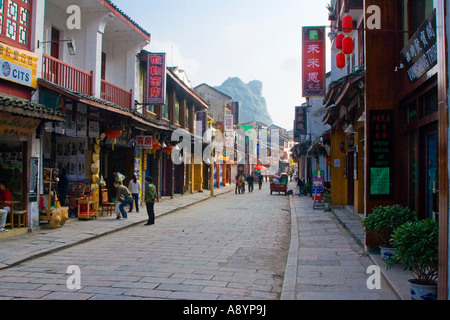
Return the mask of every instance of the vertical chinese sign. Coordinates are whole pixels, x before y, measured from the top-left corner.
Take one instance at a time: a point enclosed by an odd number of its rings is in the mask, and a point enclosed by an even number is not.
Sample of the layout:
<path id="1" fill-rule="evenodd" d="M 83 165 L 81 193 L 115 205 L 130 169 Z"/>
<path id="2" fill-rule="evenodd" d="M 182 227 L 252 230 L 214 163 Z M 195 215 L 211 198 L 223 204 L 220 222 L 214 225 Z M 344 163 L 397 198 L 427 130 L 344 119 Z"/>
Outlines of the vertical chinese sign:
<path id="1" fill-rule="evenodd" d="M 147 103 L 154 105 L 161 105 L 165 104 L 166 96 L 165 92 L 166 86 L 166 53 L 149 53 L 148 58 L 148 74 Z"/>
<path id="2" fill-rule="evenodd" d="M 303 97 L 310 97 L 325 96 L 326 89 L 325 76 L 325 27 L 303 27 L 302 29 L 303 67 L 303 75 L 302 79 L 303 87 Z"/>
<path id="3" fill-rule="evenodd" d="M 295 109 L 294 131 L 294 141 L 297 142 L 301 142 L 301 136 L 303 135 L 307 135 L 307 107 L 303 107 L 297 106 Z"/>
<path id="4" fill-rule="evenodd" d="M 369 182 L 370 188 L 370 197 L 388 197 L 392 196 L 393 186 L 392 176 L 394 148 L 393 143 L 394 123 L 392 110 L 370 110 L 369 127 L 370 142 L 369 157 L 369 162 L 370 178 Z"/>

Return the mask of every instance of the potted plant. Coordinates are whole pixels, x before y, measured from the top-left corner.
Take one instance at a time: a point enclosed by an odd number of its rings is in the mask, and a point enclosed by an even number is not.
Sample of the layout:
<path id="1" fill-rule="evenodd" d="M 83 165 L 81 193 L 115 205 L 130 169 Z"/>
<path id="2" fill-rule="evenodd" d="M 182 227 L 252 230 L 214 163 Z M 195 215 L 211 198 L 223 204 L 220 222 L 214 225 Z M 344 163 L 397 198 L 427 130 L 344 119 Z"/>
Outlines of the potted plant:
<path id="1" fill-rule="evenodd" d="M 438 223 L 433 219 L 420 220 L 422 221 L 409 222 L 404 224 L 395 230 L 393 237 L 394 243 L 396 250 L 394 257 L 387 263 L 388 268 L 392 267 L 394 263 L 399 262 L 404 265 L 404 269 L 411 272 L 413 279 L 408 280 L 411 288 L 411 300 L 435 300 L 437 297 L 437 285 L 436 281 L 438 274 L 438 264 L 439 240 L 438 236 L 439 232 Z"/>
<path id="2" fill-rule="evenodd" d="M 329 193 L 323 193 L 322 198 L 323 203 L 324 201 L 325 207 L 325 211 L 330 211 L 331 207 L 330 206 L 331 198 L 331 194 Z"/>
<path id="3" fill-rule="evenodd" d="M 327 4 L 326 7 L 329 12 L 329 20 L 331 21 L 336 19 L 335 14 L 334 6 L 331 4 Z"/>
<path id="4" fill-rule="evenodd" d="M 390 206 L 380 206 L 375 208 L 371 214 L 370 214 L 362 220 L 362 225 L 366 233 L 370 233 L 374 234 L 379 242 L 382 257 L 385 262 L 389 260 L 393 256 L 395 249 L 392 237 L 394 231 L 406 222 L 410 222 L 417 221 L 416 213 L 408 208 L 397 204 Z"/>
<path id="5" fill-rule="evenodd" d="M 304 185 L 303 188 L 304 195 L 312 196 L 311 195 L 312 189 L 311 184 L 308 184 L 308 183 Z"/>

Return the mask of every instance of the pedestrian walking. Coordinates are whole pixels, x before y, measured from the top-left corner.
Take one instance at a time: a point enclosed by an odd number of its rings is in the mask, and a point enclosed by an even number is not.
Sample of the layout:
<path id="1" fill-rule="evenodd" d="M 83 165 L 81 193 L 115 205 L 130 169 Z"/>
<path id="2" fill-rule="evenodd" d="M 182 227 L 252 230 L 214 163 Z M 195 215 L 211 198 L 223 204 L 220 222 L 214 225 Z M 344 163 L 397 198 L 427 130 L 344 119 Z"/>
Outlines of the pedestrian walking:
<path id="1" fill-rule="evenodd" d="M 241 181 L 241 190 L 244 195 L 245 192 L 245 182 L 246 180 L 244 175 L 242 174 L 240 179 Z"/>
<path id="2" fill-rule="evenodd" d="M 0 211 L 0 232 L 8 232 L 5 228 L 7 216 L 11 211 L 11 207 L 9 206 L 7 202 L 9 201 L 13 201 L 11 192 L 6 188 L 6 183 L 2 181 L 0 181 L 0 202 L 4 202 L 4 206 Z"/>
<path id="3" fill-rule="evenodd" d="M 67 171 L 65 168 L 61 168 L 61 169 L 58 176 L 57 191 L 58 189 L 58 198 L 60 203 L 62 207 L 65 207 L 69 186 L 69 181 L 67 175 Z"/>
<path id="4" fill-rule="evenodd" d="M 129 183 L 128 188 L 130 191 L 133 199 L 136 206 L 136 212 L 139 212 L 139 196 L 141 189 L 141 184 L 136 174 L 132 176 L 134 177 L 133 178 Z M 131 213 L 133 210 L 133 202 L 132 200 L 129 211 Z"/>
<path id="5" fill-rule="evenodd" d="M 246 182 L 247 180 L 248 186 L 248 193 L 253 192 L 254 186 L 254 178 L 252 174 L 249 174 L 247 177 Z"/>
<path id="6" fill-rule="evenodd" d="M 155 217 L 154 208 L 154 204 L 158 197 L 157 191 L 155 186 L 152 181 L 153 181 L 151 176 L 150 176 L 146 178 L 147 186 L 147 187 L 145 191 L 145 195 L 144 200 L 146 204 L 148 217 L 148 222 L 144 225 L 153 225 L 154 223 Z"/>
<path id="7" fill-rule="evenodd" d="M 297 186 L 299 189 L 299 196 L 303 196 L 303 190 L 302 190 L 304 185 L 304 181 L 299 177 L 298 176 L 297 182 Z"/>
<path id="8" fill-rule="evenodd" d="M 120 219 L 121 217 L 125 219 L 127 219 L 127 214 L 124 208 L 126 206 L 131 205 L 133 199 L 131 195 L 131 193 L 128 188 L 123 185 L 118 181 L 114 181 L 114 187 L 117 189 L 116 194 L 116 215 L 117 215 L 116 219 Z"/>
<path id="9" fill-rule="evenodd" d="M 237 176 L 236 174 L 235 183 L 236 183 L 235 190 L 235 194 L 239 193 L 240 195 L 241 191 L 241 181 L 239 173 Z"/>
<path id="10" fill-rule="evenodd" d="M 261 173 L 258 177 L 259 189 L 260 190 L 262 189 L 263 179 L 264 178 L 262 174 Z"/>

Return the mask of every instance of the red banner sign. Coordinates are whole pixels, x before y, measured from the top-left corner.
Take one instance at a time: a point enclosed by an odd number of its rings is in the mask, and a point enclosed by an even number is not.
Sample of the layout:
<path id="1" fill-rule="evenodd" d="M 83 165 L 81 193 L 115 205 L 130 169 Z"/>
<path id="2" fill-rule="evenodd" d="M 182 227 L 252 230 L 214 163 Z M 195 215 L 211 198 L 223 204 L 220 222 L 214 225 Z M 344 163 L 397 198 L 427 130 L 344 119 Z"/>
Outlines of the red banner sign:
<path id="1" fill-rule="evenodd" d="M 302 81 L 303 85 L 303 97 L 310 97 L 325 96 L 326 91 L 325 74 L 325 64 L 326 60 L 325 55 L 325 27 L 302 27 L 303 43 L 303 77 Z"/>
<path id="2" fill-rule="evenodd" d="M 157 105 L 165 104 L 166 96 L 165 92 L 166 86 L 166 53 L 148 53 L 148 86 L 147 97 L 148 95 L 147 103 Z"/>

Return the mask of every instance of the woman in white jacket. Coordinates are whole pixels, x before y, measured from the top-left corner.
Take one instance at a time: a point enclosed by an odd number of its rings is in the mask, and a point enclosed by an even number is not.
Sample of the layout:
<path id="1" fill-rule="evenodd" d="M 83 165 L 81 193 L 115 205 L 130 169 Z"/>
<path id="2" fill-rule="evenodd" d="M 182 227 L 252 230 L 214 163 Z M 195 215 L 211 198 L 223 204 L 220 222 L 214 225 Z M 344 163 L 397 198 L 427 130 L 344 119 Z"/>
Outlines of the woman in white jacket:
<path id="1" fill-rule="evenodd" d="M 130 180 L 128 188 L 130 191 L 134 200 L 136 207 L 136 212 L 139 212 L 139 196 L 141 189 L 141 185 L 136 175 L 134 175 L 132 180 Z M 133 201 L 130 206 L 130 208 L 129 212 L 132 212 L 133 208 Z"/>

